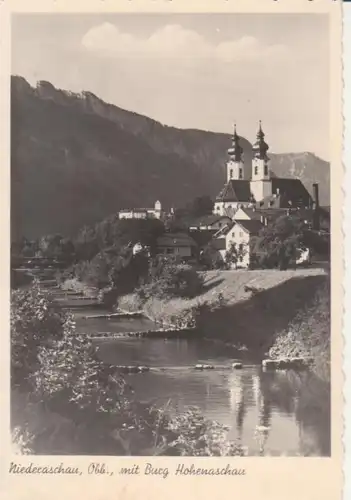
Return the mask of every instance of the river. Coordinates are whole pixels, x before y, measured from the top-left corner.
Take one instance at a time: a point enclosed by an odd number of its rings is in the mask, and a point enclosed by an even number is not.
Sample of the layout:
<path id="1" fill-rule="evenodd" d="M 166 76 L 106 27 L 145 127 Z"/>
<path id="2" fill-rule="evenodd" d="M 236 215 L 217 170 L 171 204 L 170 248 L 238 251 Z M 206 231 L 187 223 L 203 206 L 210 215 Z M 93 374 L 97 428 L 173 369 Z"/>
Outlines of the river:
<path id="1" fill-rule="evenodd" d="M 105 362 L 117 365 L 145 365 L 155 369 L 147 373 L 125 375 L 134 390 L 136 398 L 143 401 L 153 401 L 160 406 L 168 404 L 172 413 L 181 412 L 190 406 L 198 406 L 205 416 L 229 426 L 231 438 L 236 440 L 246 447 L 249 455 L 294 456 L 330 456 L 330 417 L 329 386 L 310 372 L 280 371 L 263 371 L 258 360 L 246 352 L 240 352 L 223 344 L 208 340 L 174 340 L 129 338 L 98 341 L 100 358 Z M 75 314 L 78 332 L 90 333 L 103 332 L 122 332 L 148 329 L 154 324 L 146 319 L 85 319 L 84 316 L 103 312 L 93 301 L 81 300 L 56 291 L 57 298 L 63 307 L 71 310 Z M 200 371 L 193 369 L 197 363 L 213 364 L 217 369 Z M 243 364 L 243 370 L 233 370 L 230 364 L 239 359 Z"/>

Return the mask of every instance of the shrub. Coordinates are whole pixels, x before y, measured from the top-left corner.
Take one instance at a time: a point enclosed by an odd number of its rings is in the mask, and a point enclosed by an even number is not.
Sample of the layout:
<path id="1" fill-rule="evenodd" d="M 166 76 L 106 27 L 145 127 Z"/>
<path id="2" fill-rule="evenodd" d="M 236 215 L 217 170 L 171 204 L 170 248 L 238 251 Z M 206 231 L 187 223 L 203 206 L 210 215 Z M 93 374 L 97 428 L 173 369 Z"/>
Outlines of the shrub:
<path id="1" fill-rule="evenodd" d="M 234 266 L 235 268 L 242 263 L 245 256 L 247 252 L 246 247 L 245 249 L 243 245 L 232 243 L 228 251 L 226 252 L 225 257 L 225 263 L 226 263 L 228 267 L 230 267 Z"/>
<path id="2" fill-rule="evenodd" d="M 189 265 L 178 263 L 176 259 L 172 259 L 160 257 L 150 261 L 148 276 L 145 283 L 137 290 L 139 296 L 145 301 L 151 297 L 163 298 L 172 297 L 192 298 L 203 288 L 203 277 L 193 268 Z"/>
<path id="3" fill-rule="evenodd" d="M 192 406 L 183 414 L 172 419 L 169 424 L 169 429 L 176 433 L 176 438 L 169 444 L 170 448 L 174 448 L 179 455 L 184 456 L 243 456 L 244 452 L 242 448 L 228 439 L 228 435 L 229 428 L 215 421 L 204 418 L 199 409 Z"/>
<path id="4" fill-rule="evenodd" d="M 210 241 L 203 250 L 200 254 L 200 263 L 207 269 L 223 269 L 226 263 L 221 256 L 213 241 Z"/>
<path id="5" fill-rule="evenodd" d="M 37 356 L 39 347 L 49 345 L 52 340 L 62 337 L 65 318 L 64 314 L 59 310 L 48 293 L 43 291 L 36 280 L 29 290 L 16 290 L 11 293 L 11 313 L 10 318 L 11 340 L 11 382 L 13 387 L 27 387 L 32 385 L 33 381 L 33 374 L 38 367 L 39 361 Z"/>
<path id="6" fill-rule="evenodd" d="M 305 247 L 305 224 L 299 217 L 293 216 L 283 215 L 267 226 L 260 231 L 259 235 L 253 238 L 251 244 L 251 254 L 254 255 L 252 267 L 287 269 L 290 263 L 295 263 L 296 259 L 300 257 L 302 251 Z"/>

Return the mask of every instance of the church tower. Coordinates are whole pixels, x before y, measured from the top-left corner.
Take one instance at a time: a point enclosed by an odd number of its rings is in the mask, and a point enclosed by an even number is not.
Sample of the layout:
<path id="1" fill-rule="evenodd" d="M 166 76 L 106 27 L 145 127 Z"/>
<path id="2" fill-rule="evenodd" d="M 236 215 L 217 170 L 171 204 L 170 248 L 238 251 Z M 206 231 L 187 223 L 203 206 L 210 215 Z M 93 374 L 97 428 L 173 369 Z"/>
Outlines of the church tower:
<path id="1" fill-rule="evenodd" d="M 260 120 L 259 124 L 259 128 L 256 141 L 253 147 L 252 176 L 250 184 L 251 191 L 256 201 L 260 201 L 267 197 L 272 195 L 272 183 L 269 171 L 269 159 L 267 155 L 267 152 L 269 148 L 268 144 L 264 140 L 266 134 L 263 133 Z"/>
<path id="2" fill-rule="evenodd" d="M 228 149 L 229 159 L 227 163 L 227 182 L 234 180 L 240 180 L 244 178 L 244 164 L 242 159 L 243 149 L 240 145 L 239 142 L 240 139 L 236 131 L 236 124 L 234 124 L 234 131 L 232 139 L 232 148 Z"/>

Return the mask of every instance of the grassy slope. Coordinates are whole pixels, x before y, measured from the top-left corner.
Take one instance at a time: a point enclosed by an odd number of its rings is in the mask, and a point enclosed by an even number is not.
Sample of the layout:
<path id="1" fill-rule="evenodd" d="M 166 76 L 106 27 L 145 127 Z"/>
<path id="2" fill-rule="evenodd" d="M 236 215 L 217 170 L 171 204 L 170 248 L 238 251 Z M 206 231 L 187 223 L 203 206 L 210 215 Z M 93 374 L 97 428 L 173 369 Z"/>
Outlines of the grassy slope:
<path id="1" fill-rule="evenodd" d="M 201 295 L 190 300 L 174 299 L 166 302 L 156 299 L 151 300 L 143 307 L 147 313 L 156 319 L 161 319 L 171 321 L 174 316 L 181 316 L 192 307 L 206 303 L 209 307 L 205 309 L 200 318 L 200 327 L 205 336 L 244 346 L 264 353 L 269 349 L 275 336 L 287 328 L 290 323 L 294 321 L 300 312 L 311 303 L 318 289 L 330 280 L 324 269 L 302 269 L 285 271 L 271 270 L 249 271 L 212 271 L 205 273 L 205 290 Z M 126 296 L 120 302 L 120 307 L 130 310 L 138 309 L 139 305 L 133 296 Z M 260 293 L 254 295 L 249 291 L 245 291 L 245 286 L 254 287 L 260 289 Z M 217 301 L 222 294 L 222 305 Z"/>

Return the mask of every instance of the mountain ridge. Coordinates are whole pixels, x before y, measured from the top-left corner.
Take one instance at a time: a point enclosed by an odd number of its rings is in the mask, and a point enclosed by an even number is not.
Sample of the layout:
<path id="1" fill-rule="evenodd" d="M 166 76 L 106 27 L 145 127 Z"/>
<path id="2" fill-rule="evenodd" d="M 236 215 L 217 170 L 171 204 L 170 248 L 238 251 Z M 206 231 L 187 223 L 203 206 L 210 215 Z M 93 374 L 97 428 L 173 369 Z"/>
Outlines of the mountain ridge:
<path id="1" fill-rule="evenodd" d="M 195 129 L 180 129 L 162 124 L 151 118 L 108 104 L 90 92 L 75 93 L 58 89 L 48 82 L 38 82 L 37 87 L 32 87 L 23 77 L 11 76 L 11 228 L 13 237 L 23 235 L 34 237 L 55 232 L 71 235 L 83 225 L 94 223 L 124 207 L 133 206 L 152 206 L 156 199 L 161 199 L 164 206 L 180 206 L 196 196 L 207 194 L 214 197 L 223 185 L 225 178 L 225 163 L 231 135 Z M 329 164 L 310 152 L 282 154 L 270 153 L 272 173 L 277 176 L 299 177 L 311 193 L 313 182 L 319 182 L 321 203 L 329 205 Z M 245 169 L 248 176 L 252 157 L 252 146 L 245 138 L 241 138 L 244 154 Z"/>

